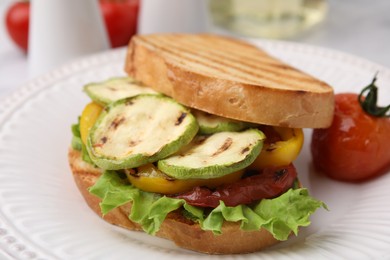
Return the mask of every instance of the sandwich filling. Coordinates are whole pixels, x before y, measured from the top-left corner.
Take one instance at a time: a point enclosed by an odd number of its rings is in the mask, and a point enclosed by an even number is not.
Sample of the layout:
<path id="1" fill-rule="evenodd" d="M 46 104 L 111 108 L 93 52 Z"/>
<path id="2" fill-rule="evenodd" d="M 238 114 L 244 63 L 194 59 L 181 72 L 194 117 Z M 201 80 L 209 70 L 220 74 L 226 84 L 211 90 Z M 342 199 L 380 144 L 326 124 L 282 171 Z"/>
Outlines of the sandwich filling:
<path id="1" fill-rule="evenodd" d="M 199 224 L 202 229 L 212 231 L 216 234 L 221 233 L 224 221 L 240 222 L 242 230 L 258 230 L 265 227 L 277 240 L 286 240 L 291 233 L 297 234 L 299 227 L 310 225 L 309 216 L 320 207 L 327 208 L 324 203 L 311 197 L 306 189 L 299 187 L 296 170 L 292 163 L 298 155 L 303 143 L 303 130 L 258 125 L 220 117 L 185 107 L 172 99 L 157 93 L 129 78 L 116 79 L 87 85 L 84 89 L 93 101 L 84 108 L 78 124 L 72 127 L 73 135 L 72 148 L 81 151 L 83 160 L 103 170 L 98 181 L 88 190 L 101 199 L 101 213 L 106 214 L 115 208 L 130 202 L 132 206 L 129 219 L 140 224 L 147 234 L 155 234 L 168 214 L 177 210 L 190 221 Z M 115 91 L 115 96 L 106 96 Z"/>

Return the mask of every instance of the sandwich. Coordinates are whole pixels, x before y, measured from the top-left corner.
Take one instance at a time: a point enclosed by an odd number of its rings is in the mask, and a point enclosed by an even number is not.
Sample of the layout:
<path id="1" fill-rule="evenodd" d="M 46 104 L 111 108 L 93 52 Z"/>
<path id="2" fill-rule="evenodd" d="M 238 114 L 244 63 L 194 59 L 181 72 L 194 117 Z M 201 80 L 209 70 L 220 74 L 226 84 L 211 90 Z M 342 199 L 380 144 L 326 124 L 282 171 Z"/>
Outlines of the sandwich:
<path id="1" fill-rule="evenodd" d="M 84 86 L 84 91 L 91 99 L 82 112 L 78 122 L 72 126 L 73 137 L 68 157 L 75 182 L 90 208 L 106 221 L 130 230 L 143 232 L 170 240 L 182 248 L 210 254 L 232 254 L 258 251 L 298 234 L 299 228 L 310 225 L 310 215 L 320 208 L 327 208 L 324 203 L 310 196 L 308 190 L 301 185 L 293 162 L 299 154 L 304 140 L 302 128 L 324 128 L 331 124 L 333 116 L 333 90 L 329 85 L 271 56 L 261 49 L 237 39 L 207 34 L 153 34 L 134 36 L 129 44 L 124 62 L 125 77 L 112 78 Z"/>

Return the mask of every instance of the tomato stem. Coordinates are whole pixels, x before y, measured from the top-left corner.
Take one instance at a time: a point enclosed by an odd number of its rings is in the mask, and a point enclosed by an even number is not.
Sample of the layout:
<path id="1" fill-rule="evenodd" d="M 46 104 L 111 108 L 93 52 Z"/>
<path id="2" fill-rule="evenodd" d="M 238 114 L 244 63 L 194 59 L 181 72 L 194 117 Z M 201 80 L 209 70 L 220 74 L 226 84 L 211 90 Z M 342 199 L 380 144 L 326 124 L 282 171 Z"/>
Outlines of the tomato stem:
<path id="1" fill-rule="evenodd" d="M 390 105 L 383 107 L 377 106 L 378 93 L 378 89 L 376 85 L 375 86 L 375 82 L 377 78 L 377 73 L 370 84 L 362 90 L 358 97 L 358 100 L 360 104 L 364 111 L 370 115 L 377 117 L 390 117 Z M 368 92 L 366 96 L 364 97 L 365 92 Z"/>

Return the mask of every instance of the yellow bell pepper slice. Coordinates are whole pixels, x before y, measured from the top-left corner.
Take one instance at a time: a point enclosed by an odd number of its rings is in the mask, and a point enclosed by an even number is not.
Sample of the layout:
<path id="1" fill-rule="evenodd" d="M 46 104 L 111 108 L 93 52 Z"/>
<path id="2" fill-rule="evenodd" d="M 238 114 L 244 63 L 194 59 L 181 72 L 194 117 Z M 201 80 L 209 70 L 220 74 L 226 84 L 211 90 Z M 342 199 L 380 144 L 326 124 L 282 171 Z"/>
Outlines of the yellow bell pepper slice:
<path id="1" fill-rule="evenodd" d="M 298 156 L 300 152 L 303 145 L 304 139 L 304 135 L 302 129 L 287 128 L 279 127 L 274 127 L 274 129 L 280 136 L 282 140 L 272 143 L 265 143 L 262 150 L 260 154 L 256 159 L 249 167 L 251 169 L 262 169 L 267 167 L 276 166 L 282 166 L 287 165 L 294 161 Z"/>
<path id="2" fill-rule="evenodd" d="M 86 144 L 87 138 L 90 130 L 95 123 L 103 108 L 102 106 L 94 102 L 90 102 L 92 103 L 87 104 L 82 113 L 80 119 L 80 132 L 81 138 L 83 143 Z"/>
<path id="3" fill-rule="evenodd" d="M 218 178 L 210 179 L 190 179 L 184 180 L 180 179 L 175 179 L 168 176 L 162 172 L 156 167 L 152 164 L 148 164 L 135 169 L 130 169 L 126 170 L 126 174 L 130 182 L 136 187 L 144 191 L 165 194 L 175 194 L 191 190 L 193 187 L 200 186 L 206 186 L 210 188 L 214 188 L 221 185 L 226 184 L 233 183 L 237 181 L 243 176 L 244 170 L 238 171 Z"/>

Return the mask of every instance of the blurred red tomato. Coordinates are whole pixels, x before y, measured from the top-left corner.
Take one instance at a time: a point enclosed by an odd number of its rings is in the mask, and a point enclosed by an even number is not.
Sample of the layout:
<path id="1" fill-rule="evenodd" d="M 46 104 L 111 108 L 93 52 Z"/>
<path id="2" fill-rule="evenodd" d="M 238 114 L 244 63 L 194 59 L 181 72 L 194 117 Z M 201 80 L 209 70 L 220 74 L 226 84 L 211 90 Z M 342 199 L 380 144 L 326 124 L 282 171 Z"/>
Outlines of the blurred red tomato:
<path id="1" fill-rule="evenodd" d="M 12 4 L 8 10 L 6 14 L 6 27 L 9 34 L 11 38 L 19 47 L 25 51 L 27 51 L 28 47 L 28 39 L 29 17 L 29 8 L 30 10 L 29 2 L 17 2 Z"/>
<path id="2" fill-rule="evenodd" d="M 117 47 L 127 45 L 131 37 L 136 33 L 138 12 L 139 8 L 139 0 L 100 0 L 100 6 L 110 41 L 112 47 Z M 6 14 L 6 27 L 9 34 L 14 43 L 27 53 L 28 47 L 28 38 L 30 3 L 27 1 L 23 1 L 19 2 L 16 2 L 10 6 Z"/>
<path id="3" fill-rule="evenodd" d="M 139 0 L 119 0 L 115 1 L 111 0 L 101 0 L 100 5 L 104 18 L 110 40 L 111 44 L 111 47 L 117 47 L 127 45 L 131 37 L 136 33 L 137 25 L 137 21 L 139 6 Z"/>

